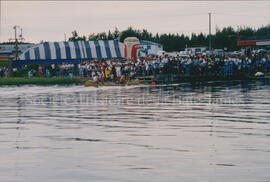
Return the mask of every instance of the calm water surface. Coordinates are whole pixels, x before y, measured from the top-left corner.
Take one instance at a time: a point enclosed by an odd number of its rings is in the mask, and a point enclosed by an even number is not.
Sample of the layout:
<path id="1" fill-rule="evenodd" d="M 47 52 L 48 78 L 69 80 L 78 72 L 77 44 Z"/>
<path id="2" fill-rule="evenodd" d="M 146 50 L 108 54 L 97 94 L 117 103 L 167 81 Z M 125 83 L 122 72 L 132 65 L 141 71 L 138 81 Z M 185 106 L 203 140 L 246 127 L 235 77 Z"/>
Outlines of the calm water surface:
<path id="1" fill-rule="evenodd" d="M 81 86 L 38 86 L 0 87 L 0 181 L 7 182 L 19 181 L 36 182 L 82 182 L 86 181 L 107 182 L 115 181 L 120 182 L 163 181 L 244 181 L 270 181 L 270 84 L 259 81 L 252 82 L 213 82 L 202 85 L 194 84 L 184 84 L 167 86 L 163 85 L 154 87 L 150 86 L 122 87 L 88 88 Z"/>

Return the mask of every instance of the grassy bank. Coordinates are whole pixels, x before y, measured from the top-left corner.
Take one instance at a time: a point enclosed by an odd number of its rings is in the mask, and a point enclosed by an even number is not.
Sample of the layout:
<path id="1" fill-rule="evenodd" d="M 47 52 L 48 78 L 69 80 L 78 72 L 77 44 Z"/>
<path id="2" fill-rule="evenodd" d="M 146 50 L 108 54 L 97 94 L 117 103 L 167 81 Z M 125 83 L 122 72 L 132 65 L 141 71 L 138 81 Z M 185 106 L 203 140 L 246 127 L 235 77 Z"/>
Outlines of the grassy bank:
<path id="1" fill-rule="evenodd" d="M 40 85 L 49 85 L 66 84 L 80 84 L 82 83 L 80 79 L 76 78 L 71 79 L 69 78 L 28 78 L 20 77 L 17 77 L 13 78 L 1 78 L 0 81 L 0 86 L 9 85 L 25 85 L 29 84 Z"/>
<path id="2" fill-rule="evenodd" d="M 0 61 L 0 66 L 3 67 L 11 67 L 12 66 L 12 62 L 10 61 Z"/>

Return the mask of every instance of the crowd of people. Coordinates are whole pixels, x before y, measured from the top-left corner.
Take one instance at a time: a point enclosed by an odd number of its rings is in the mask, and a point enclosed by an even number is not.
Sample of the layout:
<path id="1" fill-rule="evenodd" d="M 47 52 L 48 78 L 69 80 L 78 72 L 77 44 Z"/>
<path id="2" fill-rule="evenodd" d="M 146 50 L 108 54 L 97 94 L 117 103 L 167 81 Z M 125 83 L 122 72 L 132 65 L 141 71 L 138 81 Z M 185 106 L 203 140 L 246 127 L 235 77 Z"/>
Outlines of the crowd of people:
<path id="1" fill-rule="evenodd" d="M 34 69 L 30 67 L 26 66 L 25 67 L 28 77 L 37 77 L 35 76 L 44 77 L 69 77 L 78 76 L 84 79 L 91 79 L 95 82 L 114 81 L 124 82 L 128 80 L 143 76 L 163 74 L 176 74 L 180 76 L 218 76 L 247 75 L 251 75 L 258 72 L 268 73 L 270 68 L 270 54 L 255 54 L 249 57 L 240 55 L 220 56 L 180 56 L 172 57 L 165 55 L 153 58 L 147 57 L 143 58 L 122 60 L 101 60 L 99 61 L 95 60 L 82 62 L 78 64 L 64 63 L 63 64 L 39 65 Z M 0 68 L 0 77 L 10 77 L 10 72 L 14 71 L 10 68 L 4 67 Z"/>
<path id="2" fill-rule="evenodd" d="M 3 77 L 7 78 L 11 76 L 11 68 L 9 67 L 1 67 L 0 65 L 0 78 L 4 78 Z"/>

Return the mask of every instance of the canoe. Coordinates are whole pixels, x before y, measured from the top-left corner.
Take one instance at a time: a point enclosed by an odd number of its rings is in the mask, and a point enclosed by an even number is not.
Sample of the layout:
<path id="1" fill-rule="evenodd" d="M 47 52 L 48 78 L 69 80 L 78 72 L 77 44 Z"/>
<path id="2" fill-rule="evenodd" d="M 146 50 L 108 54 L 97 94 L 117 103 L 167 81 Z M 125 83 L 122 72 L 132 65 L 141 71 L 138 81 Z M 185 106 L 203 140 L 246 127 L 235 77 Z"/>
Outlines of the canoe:
<path id="1" fill-rule="evenodd" d="M 140 82 L 137 78 L 137 80 L 125 83 L 121 83 L 109 82 L 99 83 L 97 84 L 90 80 L 86 81 L 84 85 L 87 87 L 92 87 L 107 86 L 126 86 L 135 85 L 139 85 Z"/>

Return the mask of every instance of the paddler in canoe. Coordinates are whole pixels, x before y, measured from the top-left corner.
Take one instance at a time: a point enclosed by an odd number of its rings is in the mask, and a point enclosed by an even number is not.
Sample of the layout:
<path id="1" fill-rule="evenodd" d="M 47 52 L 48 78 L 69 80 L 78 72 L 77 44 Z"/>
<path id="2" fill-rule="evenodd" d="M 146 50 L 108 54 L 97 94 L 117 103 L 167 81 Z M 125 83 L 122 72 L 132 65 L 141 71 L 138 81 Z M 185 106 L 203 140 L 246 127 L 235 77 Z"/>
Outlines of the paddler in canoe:
<path id="1" fill-rule="evenodd" d="M 130 78 L 127 73 L 124 69 L 121 69 L 121 75 L 120 79 L 116 81 L 116 73 L 114 73 L 112 72 L 116 70 L 112 68 L 112 71 L 110 71 L 107 67 L 105 70 L 105 75 L 101 74 L 100 73 L 100 77 L 98 73 L 96 73 L 92 74 L 92 79 L 89 80 L 85 82 L 85 86 L 118 86 L 135 85 L 139 85 L 139 80 L 130 81 Z"/>

